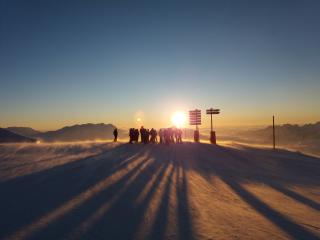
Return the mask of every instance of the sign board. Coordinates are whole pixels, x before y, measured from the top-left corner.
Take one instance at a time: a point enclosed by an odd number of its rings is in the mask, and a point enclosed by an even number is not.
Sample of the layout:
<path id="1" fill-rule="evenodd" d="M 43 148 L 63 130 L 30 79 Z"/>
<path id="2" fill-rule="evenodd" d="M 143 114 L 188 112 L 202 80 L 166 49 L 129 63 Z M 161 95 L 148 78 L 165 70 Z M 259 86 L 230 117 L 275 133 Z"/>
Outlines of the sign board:
<path id="1" fill-rule="evenodd" d="M 196 109 L 194 110 L 189 111 L 189 124 L 192 125 L 201 125 L 201 110 Z"/>
<path id="2" fill-rule="evenodd" d="M 215 109 L 211 108 L 206 110 L 206 114 L 210 114 L 211 120 L 211 128 L 210 137 L 210 141 L 212 144 L 216 144 L 216 136 L 214 130 L 213 132 L 212 116 L 214 114 L 220 114 L 220 109 Z"/>
<path id="3" fill-rule="evenodd" d="M 206 114 L 219 114 L 220 113 L 220 109 L 215 109 L 211 108 L 206 110 Z"/>

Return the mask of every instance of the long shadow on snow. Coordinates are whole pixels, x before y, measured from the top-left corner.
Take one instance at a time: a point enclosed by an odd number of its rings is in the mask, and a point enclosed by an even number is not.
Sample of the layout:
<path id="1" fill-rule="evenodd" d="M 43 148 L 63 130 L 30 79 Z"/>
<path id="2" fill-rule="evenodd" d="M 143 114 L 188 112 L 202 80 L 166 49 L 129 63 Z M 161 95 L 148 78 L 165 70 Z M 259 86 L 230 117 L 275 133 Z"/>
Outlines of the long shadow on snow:
<path id="1" fill-rule="evenodd" d="M 62 235 L 53 233 L 54 231 L 63 233 L 64 238 L 78 236 L 68 234 L 77 228 L 82 239 L 104 239 L 107 237 L 111 239 L 134 239 L 142 231 L 146 231 L 144 239 L 166 239 L 165 234 L 168 226 L 170 190 L 172 186 L 174 173 L 177 177 L 177 184 L 176 188 L 177 194 L 178 207 L 177 211 L 179 239 L 193 239 L 191 221 L 189 213 L 187 182 L 185 170 L 183 164 L 178 160 L 166 157 L 172 154 L 173 149 L 162 146 L 148 146 L 150 157 L 145 167 L 138 171 L 126 180 L 117 182 L 114 187 L 101 192 L 100 194 L 83 205 L 78 209 L 70 214 L 55 225 L 50 226 L 50 231 L 53 235 L 48 234 L 42 235 L 39 239 L 50 236 L 54 238 L 60 238 Z M 155 199 L 157 196 L 159 204 L 154 211 L 153 219 L 151 229 L 144 229 L 146 218 L 146 214 L 151 206 L 151 201 Z M 112 199 L 120 194 L 122 195 L 113 202 Z M 158 188 L 162 185 L 161 197 Z M 87 226 L 87 229 L 81 229 L 81 226 Z M 110 207 L 105 206 L 112 202 Z M 145 196 L 141 199 L 141 194 Z M 68 222 L 68 227 L 64 224 Z M 181 171 L 179 176 L 179 167 Z M 147 189 L 148 182 L 150 184 Z M 124 193 L 121 189 L 125 189 Z"/>
<path id="2" fill-rule="evenodd" d="M 262 183 L 269 186 L 294 200 L 299 202 L 318 211 L 320 210 L 320 204 L 294 191 L 284 187 L 284 184 L 312 185 L 316 185 L 320 180 L 319 174 L 320 170 L 320 160 L 314 157 L 307 156 L 300 153 L 295 153 L 285 150 L 280 150 L 275 152 L 271 150 L 254 149 L 246 147 L 244 152 L 249 153 L 245 156 L 241 156 L 241 150 L 229 149 L 225 149 L 226 152 L 233 157 L 239 159 L 244 163 L 254 169 L 251 171 L 259 174 L 257 175 L 250 174 L 255 177 L 249 179 L 254 181 Z M 253 157 L 250 153 L 264 156 L 268 154 L 268 158 L 279 160 L 276 162 L 278 169 L 278 175 L 271 179 L 270 175 L 270 170 L 265 166 L 263 164 L 264 159 L 259 159 L 259 157 Z M 302 164 L 298 157 L 305 159 Z M 301 175 L 308 177 L 306 178 L 301 178 Z M 244 180 L 249 180 L 248 176 L 247 179 L 241 179 Z M 287 157 L 291 155 L 291 158 Z"/>
<path id="3" fill-rule="evenodd" d="M 104 206 L 113 200 L 118 194 L 122 196 L 121 191 L 128 185 L 132 184 L 132 180 L 139 176 L 150 167 L 150 160 L 146 155 L 141 161 L 131 160 L 131 163 L 138 162 L 130 170 L 117 181 L 112 184 L 99 192 L 87 201 L 82 204 L 78 207 L 67 213 L 64 216 L 51 223 L 36 234 L 33 239 L 56 239 L 77 238 L 86 239 L 85 235 L 86 236 L 87 230 L 83 231 L 83 228 L 78 229 L 76 228 L 82 225 L 90 229 L 91 224 L 93 226 L 99 223 L 100 218 L 106 213 L 104 209 L 109 209 Z M 92 237 L 86 237 L 91 240 Z M 147 169 L 142 169 L 145 167 Z"/>
<path id="4" fill-rule="evenodd" d="M 170 162 L 168 159 L 159 157 L 162 153 L 155 147 L 150 146 L 150 156 L 153 160 L 146 169 L 144 169 L 134 181 L 123 195 L 100 220 L 100 221 L 95 224 L 84 237 L 84 239 L 99 238 L 95 233 L 99 232 L 100 237 L 103 236 L 107 236 L 111 239 L 133 239 L 139 229 L 143 228 L 143 223 L 146 211 L 158 188 L 160 184 L 164 181 L 170 182 L 172 175 L 172 171 L 168 174 Z M 156 173 L 158 168 L 161 171 L 159 172 L 149 191 L 144 198 L 142 202 L 138 203 L 136 201 L 145 188 L 147 184 Z M 165 229 L 167 219 L 163 219 L 160 223 L 156 220 L 158 229 Z M 168 184 L 167 183 L 164 192 L 167 191 Z M 163 198 L 160 203 L 160 205 L 162 204 Z M 162 210 L 167 211 L 167 209 L 163 209 Z"/>
<path id="5" fill-rule="evenodd" d="M 50 169 L 20 177 L 4 182 L 0 183 L 0 213 L 0 238 L 13 233 L 31 223 L 38 220 L 42 216 L 50 212 L 59 207 L 69 200 L 88 189 L 96 183 L 109 176 L 121 168 L 124 168 L 131 162 L 126 160 L 134 155 L 142 155 L 145 150 L 144 146 L 138 145 L 134 146 L 128 144 L 124 144 L 111 149 L 99 155 L 106 156 L 101 159 L 95 159 L 97 156 L 86 158 L 62 165 L 56 166 Z"/>
<path id="6" fill-rule="evenodd" d="M 185 156 L 181 156 L 184 158 L 172 158 L 171 164 L 174 166 L 168 177 L 166 182 L 157 213 L 156 212 L 155 220 L 154 224 L 147 238 L 148 239 L 152 239 L 158 240 L 167 239 L 167 236 L 165 234 L 168 226 L 169 220 L 168 222 L 170 207 L 173 207 L 169 205 L 170 198 L 170 188 L 172 187 L 174 179 L 173 178 L 175 173 L 175 181 L 176 207 L 177 229 L 176 236 L 170 236 L 171 238 L 183 240 L 189 240 L 194 239 L 193 231 L 190 213 L 189 198 L 189 192 L 188 185 L 186 160 Z M 165 154 L 171 155 L 175 155 L 179 152 L 179 148 L 183 146 L 179 145 L 175 145 Z"/>
<path id="7" fill-rule="evenodd" d="M 279 177 L 276 186 L 270 178 L 273 173 L 267 168 L 263 168 L 248 155 L 243 156 L 243 153 L 239 150 L 224 147 L 205 145 L 201 145 L 199 150 L 199 156 L 206 156 L 202 154 L 210 152 L 212 153 L 204 159 L 200 159 L 197 165 L 197 169 L 209 182 L 211 176 L 216 175 L 220 177 L 227 185 L 229 185 L 238 196 L 250 205 L 259 213 L 268 219 L 287 233 L 294 239 L 319 239 L 316 235 L 306 229 L 274 209 L 243 187 L 241 184 L 247 181 L 264 183 L 303 203 L 309 206 L 317 208 L 313 201 L 301 196 L 296 193 L 294 194 L 288 190 L 279 187 L 282 183 L 290 183 L 292 184 L 299 183 L 299 179 L 289 178 L 289 180 Z M 281 167 L 280 175 L 283 170 L 285 175 L 295 174 L 296 170 L 286 169 L 285 167 Z M 314 184 L 315 180 L 313 179 L 304 179 L 304 184 Z M 317 159 L 312 158 L 312 166 L 319 164 Z M 280 163 L 278 164 L 291 165 L 286 158 L 284 163 Z M 238 170 L 227 167 L 234 165 L 240 168 Z M 263 177 L 258 174 L 263 172 Z M 299 160 L 291 160 L 295 162 Z M 231 158 L 226 157 L 231 155 Z M 306 169 L 310 169 L 308 166 Z M 223 162 L 225 160 L 228 162 Z"/>
<path id="8" fill-rule="evenodd" d="M 146 239 L 164 239 L 168 223 L 170 203 L 170 188 L 172 184 L 174 174 L 176 174 L 177 218 L 178 235 L 180 239 L 194 239 L 190 214 L 188 184 L 187 173 L 190 167 L 201 174 L 204 178 L 209 180 L 212 176 L 217 175 L 237 193 L 239 197 L 252 206 L 259 213 L 264 216 L 295 239 L 318 239 L 315 235 L 272 208 L 242 186 L 241 183 L 248 181 L 270 184 L 268 180 L 273 173 L 269 167 L 275 164 L 279 166 L 275 183 L 278 190 L 300 202 L 315 207 L 319 207 L 313 201 L 283 188 L 282 184 L 295 184 L 300 181 L 290 176 L 296 174 L 296 169 L 287 168 L 291 162 L 281 155 L 283 161 L 276 160 L 265 164 L 256 163 L 251 155 L 232 148 L 216 147 L 205 144 L 184 144 L 179 146 L 157 146 L 123 145 L 109 152 L 98 161 L 93 158 L 86 159 L 47 170 L 1 184 L 0 185 L 1 201 L 0 210 L 5 213 L 1 220 L 1 229 L 10 228 L 3 233 L 4 236 L 37 219 L 47 212 L 53 210 L 118 170 L 126 167 L 144 153 L 148 153 L 145 159 L 129 170 L 125 176 L 78 207 L 68 212 L 36 233 L 33 237 L 37 239 L 58 239 L 75 235 L 69 235 L 74 229 L 76 234 L 80 232 L 82 239 L 103 239 L 107 237 L 111 239 L 133 239 L 146 221 L 145 215 L 151 202 L 156 196 L 160 184 L 164 183 L 163 191 L 160 197 L 159 205 L 153 217 L 154 223 L 147 235 Z M 25 191 L 25 187 L 29 190 L 31 195 L 11 203 L 10 200 L 18 198 L 20 192 Z M 151 180 L 151 186 L 141 202 L 137 202 L 137 200 Z M 311 159 L 303 171 L 312 171 L 311 166 L 318 166 L 316 161 Z M 189 154 L 193 153 L 193 157 L 188 158 L 178 152 L 180 148 Z M 310 185 L 314 184 L 314 180 L 304 179 L 303 184 Z M 180 156 L 176 158 L 166 158 L 172 154 Z M 19 210 L 8 210 L 7 207 L 15 207 Z M 299 166 L 298 159 L 293 161 Z M 32 209 L 29 213 L 25 208 Z M 287 178 L 281 178 L 282 173 Z M 87 168 L 91 168 L 89 174 Z M 6 221 L 8 216 L 10 221 Z M 18 219 L 22 215 L 22 219 Z"/>

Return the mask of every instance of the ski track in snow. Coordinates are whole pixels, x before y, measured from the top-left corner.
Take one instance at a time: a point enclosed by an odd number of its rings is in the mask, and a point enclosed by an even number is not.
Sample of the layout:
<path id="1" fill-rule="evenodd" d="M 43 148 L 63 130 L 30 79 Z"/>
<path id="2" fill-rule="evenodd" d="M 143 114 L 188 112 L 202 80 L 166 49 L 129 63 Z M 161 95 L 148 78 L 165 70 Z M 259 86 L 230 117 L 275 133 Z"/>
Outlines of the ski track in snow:
<path id="1" fill-rule="evenodd" d="M 0 239 L 166 239 L 320 239 L 320 158 L 283 150 L 273 151 L 267 148 L 259 148 L 242 145 L 213 146 L 208 144 L 185 143 L 169 145 L 151 145 L 116 143 L 93 143 L 9 144 L 0 144 Z"/>

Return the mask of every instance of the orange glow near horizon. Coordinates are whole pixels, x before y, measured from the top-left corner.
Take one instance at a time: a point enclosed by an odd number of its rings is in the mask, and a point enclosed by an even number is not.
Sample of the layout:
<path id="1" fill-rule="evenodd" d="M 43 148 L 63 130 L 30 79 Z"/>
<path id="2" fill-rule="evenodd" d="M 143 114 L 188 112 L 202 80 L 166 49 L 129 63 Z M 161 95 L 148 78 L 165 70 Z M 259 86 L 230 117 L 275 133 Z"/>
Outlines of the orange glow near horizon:
<path id="1" fill-rule="evenodd" d="M 59 114 L 41 117 L 36 115 L 30 116 L 25 115 L 19 118 L 15 118 L 6 116 L 0 119 L 0 128 L 13 127 L 11 126 L 24 127 L 30 127 L 36 130 L 43 131 L 50 131 L 59 129 L 66 126 L 72 126 L 78 124 L 82 124 L 91 123 L 95 124 L 104 123 L 106 124 L 111 123 L 121 129 L 125 129 L 133 127 L 138 128 L 142 126 L 149 128 L 159 128 L 168 127 L 174 125 L 181 125 L 175 114 L 178 112 L 184 113 L 186 119 L 181 127 L 194 128 L 188 125 L 188 110 L 193 109 L 190 107 L 186 107 L 172 104 L 168 109 L 162 108 L 156 108 L 149 110 L 141 110 L 125 113 L 108 113 L 102 112 L 98 114 L 94 113 L 83 116 L 78 115 L 72 116 Z M 220 107 L 221 109 L 221 114 L 213 116 L 213 128 L 220 127 L 226 128 L 231 127 L 247 127 L 268 126 L 272 124 L 272 115 L 275 115 L 276 121 L 276 125 L 287 124 L 300 124 L 315 123 L 319 121 L 320 115 L 317 111 L 310 114 L 298 115 L 290 112 L 270 111 L 263 112 L 264 109 L 258 110 L 248 110 L 244 112 L 239 112 L 229 108 Z M 202 118 L 201 116 L 202 124 L 200 128 L 210 128 L 210 116 L 205 114 L 205 107 L 202 107 Z"/>

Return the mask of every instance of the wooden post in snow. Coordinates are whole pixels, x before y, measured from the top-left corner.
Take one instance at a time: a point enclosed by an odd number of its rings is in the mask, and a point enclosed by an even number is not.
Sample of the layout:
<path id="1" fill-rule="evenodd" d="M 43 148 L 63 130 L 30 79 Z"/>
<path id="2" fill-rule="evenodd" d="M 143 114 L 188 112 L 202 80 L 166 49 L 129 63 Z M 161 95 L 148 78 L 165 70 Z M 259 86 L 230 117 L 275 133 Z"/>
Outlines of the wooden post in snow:
<path id="1" fill-rule="evenodd" d="M 275 123 L 274 114 L 273 117 L 273 150 L 275 150 Z"/>

